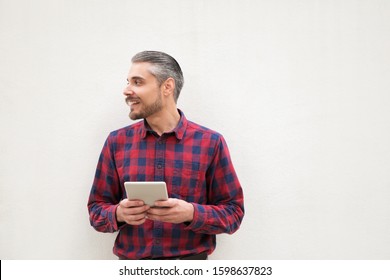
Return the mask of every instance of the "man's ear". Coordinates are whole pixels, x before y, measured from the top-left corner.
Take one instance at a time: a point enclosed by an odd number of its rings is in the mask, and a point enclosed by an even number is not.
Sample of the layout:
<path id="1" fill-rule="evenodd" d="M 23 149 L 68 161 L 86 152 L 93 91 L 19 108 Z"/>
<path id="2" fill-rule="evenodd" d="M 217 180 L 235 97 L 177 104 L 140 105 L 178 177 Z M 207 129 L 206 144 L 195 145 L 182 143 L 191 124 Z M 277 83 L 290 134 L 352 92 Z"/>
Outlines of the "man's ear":
<path id="1" fill-rule="evenodd" d="M 162 88 L 164 95 L 169 96 L 167 95 L 172 95 L 174 94 L 175 84 L 175 80 L 172 78 L 170 77 L 163 83 Z"/>

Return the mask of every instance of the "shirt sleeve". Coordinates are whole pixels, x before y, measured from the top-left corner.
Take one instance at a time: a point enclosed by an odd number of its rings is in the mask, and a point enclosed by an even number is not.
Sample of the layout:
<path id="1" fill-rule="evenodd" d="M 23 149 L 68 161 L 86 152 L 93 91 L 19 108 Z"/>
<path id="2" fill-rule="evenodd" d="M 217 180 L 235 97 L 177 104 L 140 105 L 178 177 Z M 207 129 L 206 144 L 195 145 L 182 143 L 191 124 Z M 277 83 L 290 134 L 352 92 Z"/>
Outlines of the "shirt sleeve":
<path id="1" fill-rule="evenodd" d="M 233 166 L 225 139 L 220 135 L 219 141 L 215 150 L 215 154 L 206 174 L 206 180 L 208 191 L 208 204 L 204 205 L 193 203 L 194 209 L 194 216 L 193 220 L 186 228 L 198 233 L 211 234 L 216 234 L 225 233 L 232 234 L 240 227 L 244 214 L 244 202 L 243 191 Z"/>
<path id="2" fill-rule="evenodd" d="M 116 168 L 114 157 L 112 140 L 111 140 L 110 135 L 105 142 L 99 158 L 92 187 L 91 190 L 88 202 L 89 217 L 91 225 L 99 232 L 113 232 L 118 230 L 118 224 L 116 220 L 116 209 L 122 197 L 122 192 Z"/>

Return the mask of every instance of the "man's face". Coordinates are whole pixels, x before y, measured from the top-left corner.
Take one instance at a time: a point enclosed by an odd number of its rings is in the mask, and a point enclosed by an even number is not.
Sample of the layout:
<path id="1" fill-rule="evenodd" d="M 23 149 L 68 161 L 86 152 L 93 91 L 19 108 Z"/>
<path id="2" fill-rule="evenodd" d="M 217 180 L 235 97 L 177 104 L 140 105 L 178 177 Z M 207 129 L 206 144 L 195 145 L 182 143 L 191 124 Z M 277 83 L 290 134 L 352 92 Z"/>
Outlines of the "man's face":
<path id="1" fill-rule="evenodd" d="M 130 112 L 129 117 L 133 120 L 145 118 L 149 117 L 156 113 L 161 111 L 163 106 L 162 102 L 161 91 L 159 84 L 157 80 L 151 73 L 149 70 L 152 64 L 143 62 L 141 63 L 133 63 L 128 74 L 127 81 L 128 79 L 128 84 L 124 90 L 124 94 L 126 97 L 126 102 L 130 107 Z"/>

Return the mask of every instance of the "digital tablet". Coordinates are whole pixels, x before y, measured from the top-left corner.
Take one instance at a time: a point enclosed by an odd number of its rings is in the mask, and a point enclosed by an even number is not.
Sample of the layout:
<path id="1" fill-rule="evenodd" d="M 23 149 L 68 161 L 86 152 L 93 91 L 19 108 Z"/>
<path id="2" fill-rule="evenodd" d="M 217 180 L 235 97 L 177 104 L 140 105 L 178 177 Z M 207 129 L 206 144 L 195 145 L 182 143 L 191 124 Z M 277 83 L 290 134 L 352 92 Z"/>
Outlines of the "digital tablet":
<path id="1" fill-rule="evenodd" d="M 138 199 L 144 201 L 144 203 L 148 205 L 153 206 L 155 201 L 160 200 L 167 200 L 168 198 L 167 190 L 165 182 L 126 182 L 124 183 L 127 196 L 128 200 Z"/>

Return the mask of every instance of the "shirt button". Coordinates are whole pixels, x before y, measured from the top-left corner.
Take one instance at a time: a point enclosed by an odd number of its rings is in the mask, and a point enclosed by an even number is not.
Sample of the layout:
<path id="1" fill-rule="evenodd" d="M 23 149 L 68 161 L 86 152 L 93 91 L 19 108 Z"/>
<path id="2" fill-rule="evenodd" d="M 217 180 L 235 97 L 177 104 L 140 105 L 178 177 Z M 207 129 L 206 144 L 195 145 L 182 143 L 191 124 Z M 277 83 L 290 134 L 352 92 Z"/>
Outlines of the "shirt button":
<path id="1" fill-rule="evenodd" d="M 159 163 L 157 166 L 158 169 L 161 169 L 162 167 L 161 163 L 160 165 Z"/>

